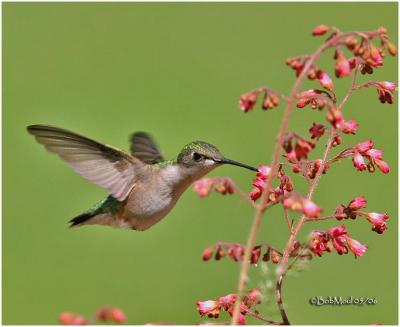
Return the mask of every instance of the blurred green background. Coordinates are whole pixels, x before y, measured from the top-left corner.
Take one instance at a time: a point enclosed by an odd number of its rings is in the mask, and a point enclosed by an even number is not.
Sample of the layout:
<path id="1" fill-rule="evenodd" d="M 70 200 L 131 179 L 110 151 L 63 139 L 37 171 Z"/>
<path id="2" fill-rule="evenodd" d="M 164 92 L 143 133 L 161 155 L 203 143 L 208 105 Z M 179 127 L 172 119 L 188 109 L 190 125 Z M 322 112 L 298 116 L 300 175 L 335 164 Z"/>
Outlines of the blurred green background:
<path id="1" fill-rule="evenodd" d="M 104 197 L 105 191 L 85 181 L 55 156 L 47 154 L 25 131 L 27 124 L 44 123 L 64 127 L 123 149 L 128 149 L 128 136 L 132 131 L 143 130 L 154 134 L 167 157 L 173 158 L 185 143 L 199 139 L 215 144 L 229 157 L 251 164 L 269 163 L 283 108 L 264 113 L 258 108 L 246 115 L 237 109 L 239 94 L 256 87 L 267 85 L 288 94 L 295 75 L 283 64 L 287 57 L 312 52 L 323 39 L 311 37 L 310 32 L 314 26 L 322 23 L 337 26 L 343 30 L 369 30 L 384 26 L 388 28 L 392 40 L 397 41 L 397 3 L 162 3 L 3 3 L 3 324 L 56 324 L 59 312 L 67 309 L 89 317 L 102 305 L 118 306 L 125 310 L 130 324 L 162 321 L 191 324 L 206 320 L 199 317 L 194 303 L 197 299 L 211 299 L 236 291 L 238 264 L 228 260 L 203 263 L 201 259 L 202 249 L 218 241 L 246 242 L 254 211 L 236 196 L 222 197 L 217 193 L 202 201 L 189 189 L 166 219 L 146 232 L 119 230 L 97 226 L 69 230 L 66 222 Z M 345 117 L 357 119 L 361 126 L 356 136 L 344 136 L 344 143 L 350 146 L 371 137 L 378 148 L 383 148 L 393 171 L 389 175 L 356 172 L 350 160 L 334 166 L 318 185 L 314 200 L 329 213 L 340 203 L 346 203 L 356 195 L 366 195 L 369 211 L 386 212 L 390 215 L 389 230 L 381 236 L 370 231 L 370 224 L 362 220 L 346 222 L 350 235 L 369 246 L 366 256 L 355 260 L 352 255 L 340 256 L 333 253 L 311 261 L 306 271 L 288 279 L 284 287 L 284 296 L 290 321 L 297 324 L 397 324 L 397 105 L 381 105 L 373 89 L 356 92 L 345 109 Z M 280 248 L 285 244 L 288 235 L 281 211 L 277 208 L 267 213 L 257 240 L 266 241 Z M 309 297 L 318 296 L 373 297 L 379 302 L 373 306 L 336 306 L 314 307 L 308 303 Z M 295 112 L 290 127 L 306 135 L 312 121 L 325 122 L 323 113 L 305 110 Z M 222 167 L 211 175 L 230 175 L 246 192 L 251 189 L 252 173 L 235 167 Z M 376 72 L 373 79 L 397 81 L 397 58 L 387 57 L 385 66 Z M 262 266 L 252 267 L 250 288 L 268 278 Z M 313 229 L 324 229 L 338 222 L 321 222 L 305 227 L 302 239 Z M 331 50 L 319 63 L 332 75 L 333 63 Z M 276 309 L 271 305 L 260 307 L 263 314 L 272 319 L 280 319 Z M 349 78 L 334 82 L 338 93 L 341 97 L 350 84 Z M 325 137 L 311 155 L 315 159 L 322 151 Z M 304 182 L 295 178 L 299 191 L 306 192 Z M 315 87 L 316 83 L 307 81 L 303 88 Z"/>

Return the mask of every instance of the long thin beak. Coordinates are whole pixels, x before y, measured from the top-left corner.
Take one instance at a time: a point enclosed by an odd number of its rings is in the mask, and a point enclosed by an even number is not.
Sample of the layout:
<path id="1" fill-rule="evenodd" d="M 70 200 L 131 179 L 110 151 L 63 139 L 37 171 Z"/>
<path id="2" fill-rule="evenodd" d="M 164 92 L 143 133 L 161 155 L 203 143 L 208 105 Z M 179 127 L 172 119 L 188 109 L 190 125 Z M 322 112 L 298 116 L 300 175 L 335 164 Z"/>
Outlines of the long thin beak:
<path id="1" fill-rule="evenodd" d="M 258 169 L 254 167 L 241 163 L 236 161 L 225 158 L 222 159 L 217 161 L 217 162 L 227 164 L 233 165 L 241 167 L 254 171 L 258 171 Z"/>

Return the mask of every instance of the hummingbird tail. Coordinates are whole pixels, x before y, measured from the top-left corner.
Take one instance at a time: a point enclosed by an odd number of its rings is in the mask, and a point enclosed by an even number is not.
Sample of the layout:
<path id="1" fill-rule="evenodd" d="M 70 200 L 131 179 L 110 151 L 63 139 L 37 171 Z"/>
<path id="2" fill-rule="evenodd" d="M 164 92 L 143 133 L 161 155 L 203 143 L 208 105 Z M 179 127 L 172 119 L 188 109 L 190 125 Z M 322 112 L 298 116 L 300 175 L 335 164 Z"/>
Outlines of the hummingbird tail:
<path id="1" fill-rule="evenodd" d="M 87 211 L 75 217 L 69 221 L 70 224 L 70 228 L 84 225 L 89 224 L 110 225 L 114 225 L 116 220 L 114 216 L 120 208 L 123 202 L 119 201 L 110 195 L 109 196 L 95 205 Z"/>
<path id="2" fill-rule="evenodd" d="M 75 217 L 69 221 L 70 224 L 70 228 L 78 226 L 83 224 L 95 216 L 96 216 L 96 213 L 92 212 L 86 212 L 82 214 Z"/>

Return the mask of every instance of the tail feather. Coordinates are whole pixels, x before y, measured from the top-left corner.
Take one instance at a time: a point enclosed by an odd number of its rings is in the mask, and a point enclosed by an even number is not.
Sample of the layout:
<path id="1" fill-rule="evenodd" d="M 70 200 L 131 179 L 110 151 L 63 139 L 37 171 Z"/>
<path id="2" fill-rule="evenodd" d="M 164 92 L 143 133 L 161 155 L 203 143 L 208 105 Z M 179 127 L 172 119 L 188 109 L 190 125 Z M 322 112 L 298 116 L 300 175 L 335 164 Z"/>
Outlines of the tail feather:
<path id="1" fill-rule="evenodd" d="M 70 225 L 69 227 L 71 228 L 82 224 L 86 222 L 95 216 L 96 214 L 92 212 L 86 212 L 84 213 L 79 215 L 75 217 L 69 221 Z"/>
<path id="2" fill-rule="evenodd" d="M 113 225 L 115 223 L 113 216 L 119 209 L 123 202 L 121 202 L 114 198 L 113 196 L 109 195 L 109 196 L 95 205 L 87 211 L 75 217 L 69 221 L 70 225 L 70 228 L 87 224 Z"/>

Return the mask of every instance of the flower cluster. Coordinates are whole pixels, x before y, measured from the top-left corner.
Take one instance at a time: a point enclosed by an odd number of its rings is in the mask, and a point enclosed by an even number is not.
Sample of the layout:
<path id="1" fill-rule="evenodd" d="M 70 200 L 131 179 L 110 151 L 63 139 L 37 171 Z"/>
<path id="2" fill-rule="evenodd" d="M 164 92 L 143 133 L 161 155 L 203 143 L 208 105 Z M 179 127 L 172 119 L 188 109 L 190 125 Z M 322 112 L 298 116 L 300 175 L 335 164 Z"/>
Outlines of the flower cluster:
<path id="1" fill-rule="evenodd" d="M 335 211 L 334 216 L 337 220 L 348 219 L 348 218 L 352 219 L 356 219 L 357 216 L 362 216 L 366 218 L 372 225 L 372 230 L 378 233 L 378 234 L 382 234 L 388 227 L 386 222 L 389 218 L 388 214 L 384 214 L 373 212 L 366 212 L 358 211 L 366 207 L 367 202 L 364 196 L 359 196 L 354 199 L 350 201 L 350 203 L 345 207 L 342 203 L 337 207 Z"/>
<path id="2" fill-rule="evenodd" d="M 332 100 L 329 95 L 325 92 L 321 90 L 317 89 L 310 89 L 300 93 L 298 98 L 297 105 L 296 103 L 297 108 L 301 109 L 309 105 L 311 109 L 316 110 L 314 109 L 322 110 L 326 105 L 332 106 Z"/>
<path id="3" fill-rule="evenodd" d="M 309 243 L 309 248 L 315 255 L 321 256 L 325 252 L 331 252 L 334 248 L 339 255 L 347 254 L 349 250 L 354 253 L 356 257 L 364 255 L 368 247 L 362 244 L 356 240 L 349 237 L 345 226 L 337 226 L 329 229 L 325 232 L 319 231 L 312 231 Z"/>
<path id="4" fill-rule="evenodd" d="M 286 60 L 286 64 L 294 70 L 297 78 L 302 72 L 309 59 L 309 56 L 297 56 L 295 57 L 291 57 Z M 317 77 L 321 72 L 321 71 L 315 63 L 313 64 L 312 64 L 307 74 L 307 77 L 312 80 L 317 79 Z"/>
<path id="5" fill-rule="evenodd" d="M 258 169 L 258 174 L 257 172 L 256 177 L 253 181 L 253 183 L 254 189 L 250 192 L 250 196 L 253 201 L 256 201 L 261 195 L 263 190 L 265 189 L 266 185 L 265 181 L 266 181 L 271 171 L 271 168 L 267 166 L 259 166 Z"/>
<path id="6" fill-rule="evenodd" d="M 110 322 L 116 324 L 123 324 L 126 320 L 126 315 L 121 309 L 117 308 L 100 308 L 96 314 L 96 320 L 104 322 Z M 59 322 L 63 325 L 81 325 L 94 324 L 88 320 L 81 315 L 75 314 L 71 312 L 66 311 L 59 314 Z"/>
<path id="7" fill-rule="evenodd" d="M 202 258 L 204 261 L 208 261 L 214 256 L 214 260 L 219 260 L 224 257 L 227 257 L 237 262 L 239 262 L 243 260 L 245 249 L 244 245 L 236 243 L 217 243 L 216 245 L 208 247 L 203 251 Z M 253 247 L 251 254 L 250 263 L 253 264 L 257 264 L 261 257 L 264 262 L 272 261 L 276 265 L 279 261 L 282 253 L 277 250 L 269 245 L 265 244 L 261 244 Z M 298 246 L 291 252 L 296 253 L 294 252 L 298 250 Z M 264 253 L 261 252 L 265 249 Z"/>
<path id="8" fill-rule="evenodd" d="M 396 84 L 392 82 L 384 81 L 382 82 L 374 83 L 377 88 L 378 96 L 380 102 L 384 104 L 384 103 L 393 104 L 394 100 L 394 93 L 397 89 Z"/>
<path id="9" fill-rule="evenodd" d="M 322 159 L 318 159 L 311 161 L 307 162 L 305 170 L 305 175 L 310 179 L 314 179 L 322 164 Z M 325 163 L 323 168 L 322 170 L 322 174 L 326 174 L 327 171 L 329 167 L 329 165 Z"/>
<path id="10" fill-rule="evenodd" d="M 352 148 L 353 158 L 353 163 L 355 168 L 360 171 L 367 170 L 367 168 L 369 172 L 375 172 L 375 165 L 385 174 L 389 173 L 390 169 L 389 165 L 383 160 L 383 150 L 373 149 L 373 143 L 370 139 L 366 141 L 362 142 Z M 365 163 L 365 159 L 369 160 L 368 164 Z"/>
<path id="11" fill-rule="evenodd" d="M 270 261 L 282 268 L 277 279 L 275 291 L 277 304 L 281 313 L 282 322 L 271 321 L 260 316 L 257 311 L 250 311 L 254 302 L 248 302 L 249 294 L 237 301 L 239 295 L 232 294 L 213 300 L 196 302 L 200 314 L 216 318 L 223 309 L 236 318 L 239 312 L 238 322 L 244 324 L 246 314 L 275 325 L 290 325 L 281 296 L 283 279 L 299 258 L 310 259 L 314 256 L 322 256 L 324 252 L 336 251 L 340 255 L 351 252 L 357 257 L 364 255 L 369 247 L 350 237 L 344 225 L 330 228 L 325 231 L 313 230 L 309 239 L 302 243 L 296 240 L 305 224 L 309 222 L 332 219 L 366 219 L 371 225 L 374 232 L 381 234 L 387 230 L 389 215 L 380 213 L 364 211 L 367 203 L 365 197 L 359 196 L 350 201 L 347 205 L 340 204 L 333 214 L 321 218 L 322 209 L 311 200 L 322 174 L 327 173 L 331 164 L 350 157 L 357 171 L 375 172 L 376 167 L 385 174 L 389 173 L 390 167 L 383 159 L 383 151 L 375 148 L 372 141 L 368 140 L 347 148 L 332 157 L 329 151 L 342 143 L 343 134 L 356 134 L 360 124 L 354 119 L 344 118 L 342 109 L 353 92 L 365 88 L 376 88 L 380 102 L 392 104 L 397 87 L 395 83 L 386 81 L 370 81 L 358 84 L 358 73 L 371 74 L 382 65 L 386 53 L 397 55 L 397 48 L 389 42 L 386 29 L 380 27 L 377 31 L 343 33 L 334 26 L 320 25 L 313 28 L 312 35 L 317 36 L 327 35 L 325 42 L 313 55 L 305 55 L 288 58 L 285 63 L 292 68 L 298 78 L 288 98 L 263 86 L 240 96 L 239 107 L 244 112 L 250 112 L 261 100 L 263 110 L 272 109 L 278 106 L 280 101 L 286 101 L 286 110 L 277 139 L 278 145 L 273 156 L 274 167 L 260 166 L 257 174 L 252 183 L 254 187 L 248 197 L 235 186 L 230 193 L 225 181 L 220 181 L 226 194 L 235 192 L 256 208 L 256 213 L 247 246 L 235 243 L 218 243 L 205 249 L 202 255 L 203 261 L 218 260 L 224 257 L 240 263 L 241 271 L 238 290 L 243 289 L 248 276 L 249 265 Z M 282 205 L 290 237 L 285 248 L 279 250 L 265 243 L 255 244 L 255 240 L 264 211 L 271 205 Z M 315 121 L 309 129 L 310 137 L 304 137 L 287 129 L 293 105 L 300 109 L 307 108 L 326 112 L 326 126 Z M 294 184 L 284 170 L 287 167 L 302 176 L 308 184 L 309 189 L 306 197 L 294 191 Z M 353 76 L 350 88 L 341 100 L 336 93 L 333 73 L 338 78 Z M 317 64 L 318 57 L 329 48 L 334 52 L 333 72 L 320 68 Z M 195 186 L 195 190 L 203 197 L 207 196 L 218 183 L 212 179 L 204 179 Z M 321 158 L 309 158 L 312 150 L 329 129 L 329 137 Z M 308 90 L 300 89 L 304 77 L 320 84 Z M 249 200 L 258 200 L 269 184 L 269 193 L 264 195 L 266 203 L 257 206 Z M 301 216 L 298 220 L 290 218 L 288 210 L 300 212 Z M 286 162 L 277 162 L 282 153 Z M 271 173 L 275 167 L 276 175 Z M 234 302 L 236 311 L 233 315 Z"/>
<path id="12" fill-rule="evenodd" d="M 224 195 L 229 194 L 233 194 L 235 190 L 235 186 L 233 182 L 230 178 L 226 177 L 217 177 L 213 178 L 205 178 L 195 181 L 193 187 L 194 191 L 199 194 L 201 198 L 207 197 L 213 189 L 217 192 Z"/>
<path id="13" fill-rule="evenodd" d="M 239 107 L 243 112 L 247 112 L 252 110 L 256 104 L 259 97 L 261 96 L 263 97 L 262 104 L 262 109 L 265 110 L 272 109 L 279 106 L 279 96 L 273 91 L 267 88 L 261 88 L 254 90 L 241 95 L 239 101 Z"/>
<path id="14" fill-rule="evenodd" d="M 327 107 L 327 112 L 326 117 L 327 119 L 335 129 L 342 129 L 343 132 L 348 133 L 355 134 L 356 129 L 358 128 L 358 124 L 353 121 L 355 120 L 345 121 L 341 112 L 334 104 L 332 97 L 326 92 L 318 89 L 310 89 L 300 93 L 299 98 L 296 105 L 299 110 L 309 105 L 313 109 L 321 110 L 325 107 Z M 319 132 L 312 130 L 311 133 Z"/>
<path id="15" fill-rule="evenodd" d="M 293 132 L 290 132 L 285 135 L 282 147 L 285 151 L 285 156 L 290 162 L 294 162 L 298 161 L 302 159 L 307 159 L 309 153 L 316 145 L 310 140 L 305 139 L 305 138 L 298 134 Z"/>
<path id="16" fill-rule="evenodd" d="M 117 308 L 110 308 L 104 307 L 106 308 L 101 308 L 98 310 L 96 315 L 98 320 L 101 321 L 107 322 L 112 322 L 118 324 L 122 324 L 126 321 L 126 317 L 124 312 L 121 309 Z"/>
<path id="17" fill-rule="evenodd" d="M 267 198 L 267 203 L 272 202 L 278 201 L 279 199 L 284 197 L 293 190 L 294 186 L 292 180 L 287 176 L 282 168 L 278 172 L 278 177 L 281 183 L 274 190 L 270 190 L 269 194 Z M 258 172 L 255 179 L 253 180 L 253 184 L 254 188 L 249 195 L 252 200 L 255 201 L 260 197 L 263 191 L 266 187 L 266 181 L 269 176 L 271 169 L 267 166 L 261 166 L 258 168 Z"/>
<path id="18" fill-rule="evenodd" d="M 238 296 L 235 294 L 230 294 L 220 297 L 216 300 L 198 301 L 196 303 L 197 308 L 201 316 L 207 316 L 210 318 L 218 318 L 220 314 L 221 310 L 226 310 L 232 318 L 234 302 L 235 303 Z M 238 323 L 242 325 L 246 324 L 245 315 L 253 310 L 257 305 L 261 303 L 261 292 L 257 289 L 251 289 L 243 298 L 240 304 L 240 312 L 239 316 Z M 257 314 L 258 313 L 255 309 L 254 313 Z"/>
<path id="19" fill-rule="evenodd" d="M 358 123 L 353 120 L 355 119 L 351 119 L 347 121 L 343 121 L 341 125 L 341 129 L 343 133 L 348 134 L 356 134 L 357 128 L 358 130 L 359 125 Z"/>
<path id="20" fill-rule="evenodd" d="M 385 55 L 386 51 L 393 56 L 397 54 L 397 48 L 390 42 L 389 42 L 386 29 L 382 27 L 378 29 L 376 37 L 380 40 L 380 47 L 378 48 L 372 41 L 373 36 L 367 37 L 361 33 L 358 39 L 354 36 L 350 36 L 344 41 L 344 45 L 355 56 L 348 59 L 346 58 L 342 50 L 338 47 L 336 49 L 334 59 L 336 60 L 335 67 L 335 74 L 338 78 L 348 76 L 351 74 L 351 70 L 355 68 L 360 64 L 361 66 L 361 72 L 364 74 L 373 74 L 373 69 L 383 65 L 383 58 Z M 316 36 L 325 35 L 330 29 L 332 32 L 330 38 L 334 37 L 339 32 L 336 27 L 323 25 L 319 25 L 312 30 L 312 35 Z"/>
<path id="21" fill-rule="evenodd" d="M 65 325 L 85 325 L 89 324 L 88 320 L 85 319 L 82 315 L 78 315 L 71 312 L 65 311 L 66 312 L 62 312 L 59 316 L 59 320 L 60 324 Z"/>
<path id="22" fill-rule="evenodd" d="M 300 212 L 307 216 L 311 218 L 317 218 L 322 211 L 322 209 L 312 201 L 308 199 L 302 195 L 294 192 L 292 192 L 289 196 L 284 199 L 282 203 L 283 203 L 284 208 Z"/>

